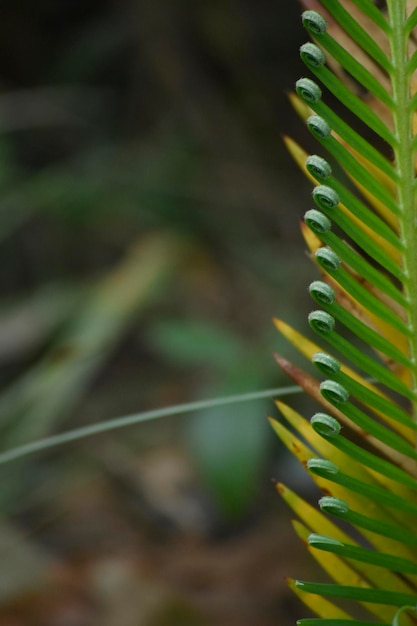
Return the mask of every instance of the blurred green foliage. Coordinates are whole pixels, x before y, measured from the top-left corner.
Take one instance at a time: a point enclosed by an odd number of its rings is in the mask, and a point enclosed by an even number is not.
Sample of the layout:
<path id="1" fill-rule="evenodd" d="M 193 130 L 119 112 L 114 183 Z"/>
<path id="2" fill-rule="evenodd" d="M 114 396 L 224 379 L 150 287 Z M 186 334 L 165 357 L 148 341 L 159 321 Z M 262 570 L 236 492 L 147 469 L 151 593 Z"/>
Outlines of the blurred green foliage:
<path id="1" fill-rule="evenodd" d="M 57 2 L 24 0 L 3 7 L 0 25 L 0 239 L 1 249 L 0 358 L 1 363 L 0 428 L 2 450 L 74 425 L 202 397 L 245 392 L 278 384 L 270 356 L 275 340 L 270 319 L 279 307 L 280 315 L 301 316 L 305 298 L 294 290 L 310 269 L 302 254 L 294 213 L 301 215 L 300 191 L 291 184 L 293 169 L 279 141 L 283 127 L 293 134 L 294 118 L 284 97 L 295 73 L 286 56 L 300 38 L 295 3 L 211 2 L 118 0 L 83 3 L 76 0 Z M 206 411 L 182 421 L 179 433 L 220 513 L 234 520 L 251 509 L 267 466 L 270 441 L 265 419 L 268 403 Z M 4 511 L 22 510 L 36 502 L 35 480 L 53 467 L 50 492 L 59 488 L 70 459 L 88 465 L 88 458 L 70 446 L 64 452 L 20 462 L 14 469 L 0 470 L 7 484 L 2 495 Z M 146 444 L 146 432 L 136 438 L 138 455 Z M 118 441 L 126 446 L 130 435 L 117 434 Z"/>

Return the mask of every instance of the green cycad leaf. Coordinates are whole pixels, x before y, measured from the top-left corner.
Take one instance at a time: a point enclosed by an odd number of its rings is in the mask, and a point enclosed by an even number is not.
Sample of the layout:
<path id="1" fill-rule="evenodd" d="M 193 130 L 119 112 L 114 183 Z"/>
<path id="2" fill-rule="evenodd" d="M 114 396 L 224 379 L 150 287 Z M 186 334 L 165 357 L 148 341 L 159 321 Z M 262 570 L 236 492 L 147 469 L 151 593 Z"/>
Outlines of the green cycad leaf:
<path id="1" fill-rule="evenodd" d="M 280 492 L 305 523 L 297 526 L 297 533 L 333 580 L 326 583 L 293 581 L 289 585 L 319 617 L 299 621 L 305 625 L 417 624 L 417 541 L 416 537 L 417 519 L 417 192 L 416 169 L 417 86 L 414 74 L 417 67 L 417 55 L 414 30 L 417 25 L 416 0 L 387 0 L 385 9 L 370 0 L 304 0 L 303 23 L 313 40 L 301 46 L 300 55 L 312 76 L 302 78 L 296 83 L 297 109 L 318 141 L 320 154 L 308 156 L 291 140 L 287 140 L 288 149 L 315 185 L 313 192 L 314 209 L 306 211 L 304 236 L 323 277 L 310 285 L 310 293 L 320 308 L 309 315 L 310 326 L 327 344 L 334 354 L 329 354 L 280 321 L 276 327 L 312 361 L 325 380 L 316 380 L 277 355 L 277 363 L 327 410 L 314 414 L 310 425 L 298 414 L 280 403 L 281 414 L 306 443 L 281 424 L 272 423 L 278 435 L 297 456 L 326 494 L 320 501 L 321 513 L 314 517 L 306 504 L 281 485 Z M 323 512 L 352 526 L 350 534 L 326 523 Z M 328 107 L 329 91 L 341 106 Z M 322 15 L 310 9 L 321 5 Z"/>

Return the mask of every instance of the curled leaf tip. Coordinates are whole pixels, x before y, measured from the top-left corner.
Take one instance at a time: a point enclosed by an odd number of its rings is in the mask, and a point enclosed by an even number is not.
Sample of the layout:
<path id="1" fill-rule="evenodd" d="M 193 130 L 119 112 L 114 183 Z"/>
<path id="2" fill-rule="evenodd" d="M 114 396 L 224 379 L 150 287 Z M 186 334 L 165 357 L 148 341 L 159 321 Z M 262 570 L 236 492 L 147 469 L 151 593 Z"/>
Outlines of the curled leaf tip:
<path id="1" fill-rule="evenodd" d="M 311 533 L 308 537 L 308 544 L 313 547 L 335 546 L 343 546 L 344 544 L 336 539 L 315 533 Z"/>
<path id="2" fill-rule="evenodd" d="M 334 475 L 338 474 L 339 470 L 338 466 L 332 462 L 325 459 L 312 458 L 307 461 L 307 466 L 308 470 L 322 477 L 334 476 Z"/>
<path id="3" fill-rule="evenodd" d="M 331 416 L 324 413 L 317 413 L 311 418 L 310 422 L 315 431 L 319 434 L 328 437 L 335 437 L 340 433 L 341 429 L 341 425 L 336 419 Z"/>
<path id="4" fill-rule="evenodd" d="M 307 67 L 312 68 L 318 68 L 324 65 L 326 60 L 325 56 L 323 52 L 318 46 L 311 42 L 307 42 L 300 47 L 300 56 L 303 61 Z"/>
<path id="5" fill-rule="evenodd" d="M 403 613 L 409 612 L 413 612 L 415 617 L 417 613 L 417 605 L 408 605 L 401 607 L 395 614 L 392 622 L 392 626 L 400 626 L 400 618 Z"/>
<path id="6" fill-rule="evenodd" d="M 325 215 L 319 211 L 315 209 L 311 209 L 305 213 L 304 220 L 308 227 L 316 234 L 323 234 L 327 232 L 331 229 L 331 222 L 329 218 Z"/>
<path id="7" fill-rule="evenodd" d="M 320 509 L 324 512 L 336 515 L 346 515 L 349 511 L 349 507 L 347 503 L 343 500 L 332 496 L 324 496 L 319 499 L 319 503 Z"/>
<path id="8" fill-rule="evenodd" d="M 348 401 L 349 397 L 349 393 L 347 389 L 339 383 L 332 380 L 325 380 L 320 385 L 320 391 L 323 397 L 327 400 L 332 404 L 338 406 L 343 404 Z"/>
<path id="9" fill-rule="evenodd" d="M 337 374 L 340 370 L 341 366 L 340 362 L 330 355 L 326 353 L 322 352 L 318 352 L 313 355 L 312 360 L 313 364 L 322 372 L 329 376 Z"/>
<path id="10" fill-rule="evenodd" d="M 306 160 L 306 167 L 310 174 L 320 181 L 325 180 L 332 175 L 332 169 L 329 163 L 323 158 L 317 155 L 309 155 Z"/>
<path id="11" fill-rule="evenodd" d="M 333 331 L 335 327 L 335 320 L 333 316 L 324 311 L 317 310 L 309 313 L 308 319 L 310 326 L 313 330 L 319 334 L 327 334 Z"/>
<path id="12" fill-rule="evenodd" d="M 306 123 L 308 128 L 313 135 L 317 138 L 323 140 L 327 138 L 331 135 L 331 128 L 325 119 L 317 115 L 313 115 L 308 118 Z"/>
<path id="13" fill-rule="evenodd" d="M 299 97 L 307 103 L 316 103 L 320 100 L 322 96 L 322 92 L 320 87 L 313 80 L 304 77 L 299 79 L 296 83 L 296 92 Z"/>
<path id="14" fill-rule="evenodd" d="M 337 192 L 332 188 L 326 185 L 317 185 L 313 190 L 312 194 L 315 202 L 319 208 L 328 209 L 332 209 L 336 208 L 340 201 L 340 198 Z"/>
<path id="15" fill-rule="evenodd" d="M 325 306 L 330 305 L 334 303 L 336 299 L 336 295 L 334 290 L 331 286 L 326 283 L 322 281 L 313 281 L 309 287 L 309 292 L 313 299 L 319 304 Z"/>
<path id="16" fill-rule="evenodd" d="M 321 247 L 316 251 L 315 256 L 317 261 L 325 270 L 330 271 L 335 271 L 340 268 L 341 263 L 341 259 L 331 248 L 327 247 Z"/>
<path id="17" fill-rule="evenodd" d="M 324 34 L 327 30 L 327 23 L 325 19 L 322 15 L 317 12 L 313 10 L 305 10 L 302 15 L 302 22 L 307 31 L 314 35 Z"/>

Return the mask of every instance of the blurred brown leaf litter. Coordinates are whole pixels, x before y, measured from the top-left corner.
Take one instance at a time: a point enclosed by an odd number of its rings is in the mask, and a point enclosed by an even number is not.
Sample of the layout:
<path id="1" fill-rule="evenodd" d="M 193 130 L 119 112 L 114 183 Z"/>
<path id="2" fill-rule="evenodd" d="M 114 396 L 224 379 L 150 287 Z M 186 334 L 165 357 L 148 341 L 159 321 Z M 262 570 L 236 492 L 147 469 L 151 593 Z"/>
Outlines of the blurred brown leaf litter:
<path id="1" fill-rule="evenodd" d="M 144 410 L 287 384 L 272 362 L 273 350 L 285 353 L 270 321 L 277 311 L 288 318 L 303 318 L 308 295 L 297 287 L 312 270 L 304 254 L 297 221 L 305 209 L 303 185 L 281 142 L 283 131 L 297 137 L 298 122 L 285 98 L 300 70 L 297 49 L 303 40 L 296 3 L 165 0 L 37 1 L 23 0 L 0 7 L 0 286 L 0 451 L 69 429 Z M 283 579 L 301 557 L 270 480 L 289 462 L 267 426 L 266 417 L 273 409 L 272 400 L 209 410 L 107 433 L 0 466 L 0 626 L 230 626 L 292 624 L 296 611 Z"/>

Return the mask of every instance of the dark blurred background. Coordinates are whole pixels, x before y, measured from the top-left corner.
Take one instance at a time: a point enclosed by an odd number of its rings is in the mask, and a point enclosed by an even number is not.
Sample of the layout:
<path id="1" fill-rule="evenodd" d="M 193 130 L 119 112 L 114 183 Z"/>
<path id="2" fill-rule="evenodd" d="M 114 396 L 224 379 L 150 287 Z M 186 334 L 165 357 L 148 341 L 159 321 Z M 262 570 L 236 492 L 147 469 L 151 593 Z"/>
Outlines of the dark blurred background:
<path id="1" fill-rule="evenodd" d="M 283 1 L 94 0 L 15 0 L 0 7 L 0 277 L 1 447 L 3 451 L 68 429 L 153 408 L 288 385 L 273 363 L 272 352 L 292 353 L 272 328 L 274 314 L 303 328 L 308 307 L 306 287 L 313 274 L 298 229 L 310 190 L 283 147 L 282 134 L 305 138 L 305 130 L 288 103 L 287 94 L 303 71 L 297 51 L 304 39 L 296 0 Z M 277 442 L 265 418 L 275 412 L 272 398 L 170 417 L 75 442 L 0 466 L 0 624 L 7 626 L 229 626 L 292 624 L 301 611 L 285 585 L 283 576 L 299 574 L 303 555 L 289 525 L 290 515 L 275 493 L 272 479 L 289 476 L 304 489 L 303 479 Z"/>

